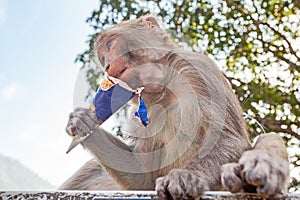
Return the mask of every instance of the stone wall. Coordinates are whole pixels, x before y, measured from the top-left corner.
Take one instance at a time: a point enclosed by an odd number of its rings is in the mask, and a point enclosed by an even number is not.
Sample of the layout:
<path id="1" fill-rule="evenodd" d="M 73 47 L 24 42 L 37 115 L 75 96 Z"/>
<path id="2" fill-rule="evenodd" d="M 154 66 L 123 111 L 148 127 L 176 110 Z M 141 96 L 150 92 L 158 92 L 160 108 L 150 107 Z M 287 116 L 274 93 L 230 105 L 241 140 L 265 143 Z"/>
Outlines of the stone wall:
<path id="1" fill-rule="evenodd" d="M 151 200 L 149 199 L 157 200 L 159 199 L 154 191 L 42 191 L 38 192 L 38 191 L 33 192 L 27 191 L 0 191 L 0 200 L 28 200 L 26 199 L 35 200 L 96 200 L 103 200 L 112 199 L 125 200 L 144 199 Z M 201 199 L 204 200 L 258 200 L 300 200 L 300 193 L 291 193 L 275 196 L 277 197 L 269 197 L 261 195 L 240 193 L 234 194 L 227 192 L 207 192 L 202 195 Z"/>

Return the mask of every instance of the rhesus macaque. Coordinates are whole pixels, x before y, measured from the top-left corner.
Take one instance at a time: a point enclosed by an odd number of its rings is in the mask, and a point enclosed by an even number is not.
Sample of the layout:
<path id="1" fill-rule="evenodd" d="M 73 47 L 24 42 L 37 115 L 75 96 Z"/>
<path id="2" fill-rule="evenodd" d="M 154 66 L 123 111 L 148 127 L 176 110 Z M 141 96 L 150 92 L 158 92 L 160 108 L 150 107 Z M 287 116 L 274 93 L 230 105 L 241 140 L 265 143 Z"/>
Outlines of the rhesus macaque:
<path id="1" fill-rule="evenodd" d="M 264 134 L 259 137 L 254 147 L 251 146 L 245 124 L 241 107 L 229 83 L 217 67 L 215 63 L 206 56 L 183 50 L 174 43 L 165 29 L 160 26 L 156 17 L 149 15 L 136 19 L 122 22 L 100 34 L 96 43 L 96 51 L 100 62 L 109 76 L 125 81 L 132 88 L 145 87 L 141 94 L 147 106 L 150 122 L 146 127 L 133 117 L 129 117 L 125 127 L 125 133 L 129 136 L 130 142 L 125 143 L 104 130 L 100 127 L 94 130 L 98 120 L 94 112 L 86 108 L 78 108 L 71 114 L 66 130 L 72 136 L 85 136 L 90 134 L 81 144 L 93 154 L 95 159 L 88 162 L 75 174 L 60 187 L 60 189 L 87 190 L 117 189 L 134 190 L 156 190 L 161 199 L 196 199 L 205 191 L 226 189 L 233 192 L 248 191 L 271 195 L 286 191 L 289 171 L 287 151 L 280 137 L 274 134 Z M 130 102 L 134 113 L 138 103 L 138 98 L 134 97 Z"/>

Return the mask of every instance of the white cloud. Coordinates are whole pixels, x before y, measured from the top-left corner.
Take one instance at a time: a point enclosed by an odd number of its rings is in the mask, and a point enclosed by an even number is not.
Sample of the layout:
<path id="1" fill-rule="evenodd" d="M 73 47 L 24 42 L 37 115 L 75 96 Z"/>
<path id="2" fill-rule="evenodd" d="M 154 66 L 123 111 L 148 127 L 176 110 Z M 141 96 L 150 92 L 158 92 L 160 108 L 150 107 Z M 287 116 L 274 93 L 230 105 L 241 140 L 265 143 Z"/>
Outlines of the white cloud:
<path id="1" fill-rule="evenodd" d="M 23 90 L 24 91 L 22 87 L 17 83 L 13 83 L 13 84 L 8 85 L 4 87 L 0 90 L 0 101 L 1 99 L 4 100 L 10 100 L 15 98 L 23 94 Z"/>
<path id="2" fill-rule="evenodd" d="M 6 9 L 6 5 L 5 7 L 6 0 L 0 0 L 0 25 L 4 23 L 6 19 L 6 12 L 7 14 Z"/>

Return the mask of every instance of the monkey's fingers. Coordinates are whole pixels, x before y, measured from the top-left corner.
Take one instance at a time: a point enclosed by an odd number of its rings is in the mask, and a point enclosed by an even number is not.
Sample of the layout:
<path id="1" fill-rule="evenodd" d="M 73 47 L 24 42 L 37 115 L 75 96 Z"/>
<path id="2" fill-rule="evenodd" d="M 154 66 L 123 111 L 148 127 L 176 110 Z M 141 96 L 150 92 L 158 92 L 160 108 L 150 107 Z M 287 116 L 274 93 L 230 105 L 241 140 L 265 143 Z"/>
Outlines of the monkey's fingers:
<path id="1" fill-rule="evenodd" d="M 158 194 L 161 199 L 199 199 L 201 195 L 204 191 L 208 190 L 208 186 L 206 185 L 207 181 L 202 177 L 199 177 L 190 171 L 186 169 L 173 169 L 169 174 L 164 177 L 158 178 L 156 181 L 156 190 Z"/>
<path id="2" fill-rule="evenodd" d="M 95 124 L 98 124 L 98 119 L 97 119 L 95 111 L 94 111 L 89 108 L 76 108 L 74 112 L 72 114 L 73 117 L 77 117 L 82 119 L 83 120 L 88 124 L 90 124 L 90 126 L 95 126 Z"/>
<path id="3" fill-rule="evenodd" d="M 221 180 L 223 187 L 233 193 L 239 192 L 241 191 L 243 186 L 243 182 L 239 176 L 241 169 L 240 164 L 236 163 L 230 163 L 223 165 L 221 168 Z"/>
<path id="4" fill-rule="evenodd" d="M 66 128 L 66 132 L 71 136 L 73 137 L 73 139 L 67 151 L 67 153 L 68 153 L 79 144 L 89 135 L 93 133 L 97 127 L 96 126 L 94 122 L 90 120 L 87 120 L 85 115 L 84 114 L 85 118 L 82 116 L 80 116 L 84 119 L 82 119 L 75 115 L 73 115 L 70 119 Z"/>
<path id="5" fill-rule="evenodd" d="M 270 195 L 274 195 L 286 191 L 287 184 L 289 175 L 289 169 L 288 162 L 284 160 L 278 156 L 271 154 L 258 150 L 251 150 L 243 153 L 243 154 L 239 162 L 243 168 L 241 174 L 242 179 L 246 181 L 247 183 L 256 187 L 256 192 L 262 194 Z"/>
<path id="6" fill-rule="evenodd" d="M 67 154 L 79 144 L 90 135 L 87 135 L 83 137 L 74 137 L 67 151 L 66 150 L 66 154 Z"/>
<path id="7" fill-rule="evenodd" d="M 156 187 L 155 191 L 156 189 L 158 196 L 161 198 L 159 199 L 165 200 L 172 199 L 171 195 L 169 193 L 165 188 L 167 187 L 168 183 L 166 182 L 164 177 L 159 177 L 161 178 L 157 178 L 156 181 Z"/>

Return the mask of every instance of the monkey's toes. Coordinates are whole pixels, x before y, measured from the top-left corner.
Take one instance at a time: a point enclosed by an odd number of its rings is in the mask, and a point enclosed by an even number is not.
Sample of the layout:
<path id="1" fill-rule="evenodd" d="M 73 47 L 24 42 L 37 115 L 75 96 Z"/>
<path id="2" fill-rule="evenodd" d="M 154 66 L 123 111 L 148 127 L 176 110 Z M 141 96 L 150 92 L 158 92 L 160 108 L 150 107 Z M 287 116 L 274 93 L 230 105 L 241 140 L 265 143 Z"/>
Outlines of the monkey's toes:
<path id="1" fill-rule="evenodd" d="M 241 191 L 241 190 L 243 186 L 243 182 L 240 177 L 239 175 L 240 173 L 240 164 L 236 163 L 230 163 L 226 164 L 221 167 L 221 180 L 223 187 L 231 192 L 235 193 Z"/>
<path id="2" fill-rule="evenodd" d="M 241 172 L 241 176 L 243 180 L 247 183 L 251 185 L 256 187 L 256 192 L 261 194 L 274 195 L 285 191 L 285 186 L 286 188 L 288 178 L 289 170 L 288 163 L 284 160 L 277 156 L 273 155 L 257 150 L 251 150 L 253 151 L 248 151 L 243 154 L 239 162 L 242 168 Z"/>
<path id="3" fill-rule="evenodd" d="M 203 180 L 196 175 L 192 173 L 185 169 L 173 169 L 167 176 L 158 178 L 156 182 L 156 190 L 161 199 L 194 199 L 199 198 L 202 193 L 206 190 L 208 190 L 208 187 L 204 184 L 208 181 Z"/>

